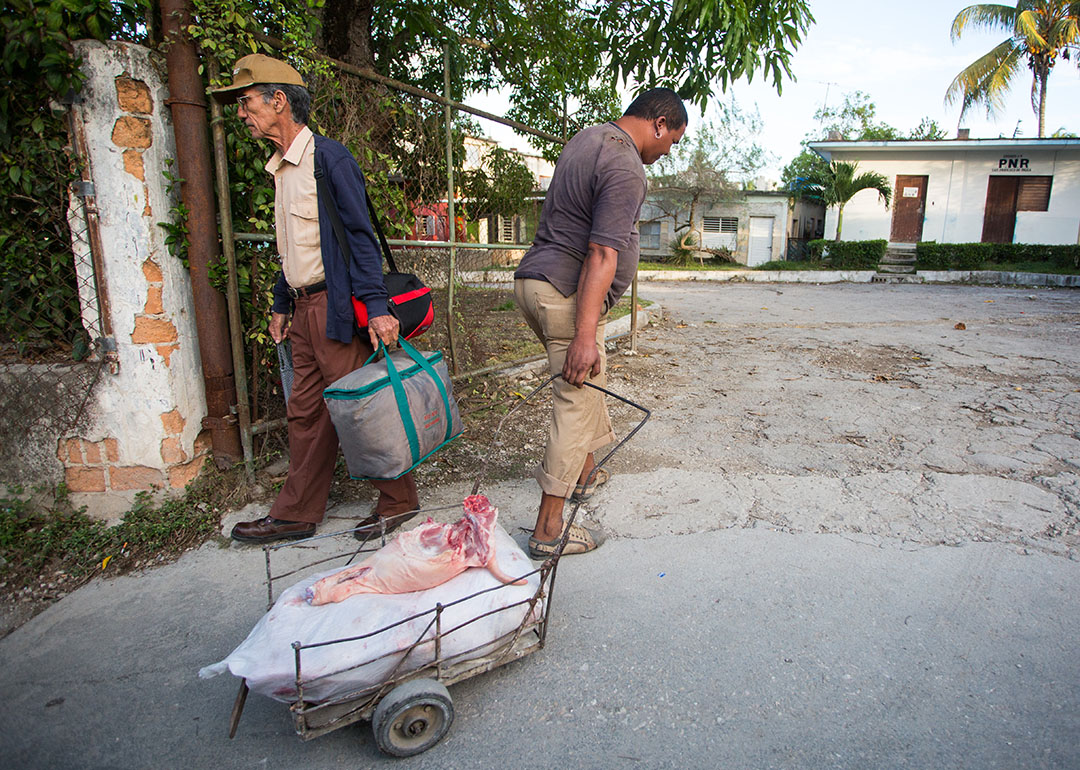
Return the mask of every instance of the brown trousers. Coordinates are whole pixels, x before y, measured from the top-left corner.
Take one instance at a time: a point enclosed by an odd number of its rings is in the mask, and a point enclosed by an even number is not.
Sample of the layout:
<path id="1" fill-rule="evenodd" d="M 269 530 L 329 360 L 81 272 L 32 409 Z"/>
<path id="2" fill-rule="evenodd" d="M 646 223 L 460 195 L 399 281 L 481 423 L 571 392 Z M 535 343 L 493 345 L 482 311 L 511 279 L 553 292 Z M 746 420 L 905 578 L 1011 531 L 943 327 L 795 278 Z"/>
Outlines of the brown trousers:
<path id="1" fill-rule="evenodd" d="M 287 409 L 290 462 L 286 481 L 270 511 L 270 516 L 281 520 L 320 523 L 324 516 L 339 449 L 338 438 L 322 396 L 324 389 L 337 379 L 362 366 L 373 352 L 367 336 L 355 336 L 348 345 L 326 337 L 326 317 L 327 295 L 322 293 L 297 298 L 289 330 L 293 356 L 294 382 Z M 370 482 L 380 492 L 375 511 L 380 515 L 392 515 L 418 509 L 418 497 L 414 477 L 409 473 L 396 480 L 379 480 Z"/>

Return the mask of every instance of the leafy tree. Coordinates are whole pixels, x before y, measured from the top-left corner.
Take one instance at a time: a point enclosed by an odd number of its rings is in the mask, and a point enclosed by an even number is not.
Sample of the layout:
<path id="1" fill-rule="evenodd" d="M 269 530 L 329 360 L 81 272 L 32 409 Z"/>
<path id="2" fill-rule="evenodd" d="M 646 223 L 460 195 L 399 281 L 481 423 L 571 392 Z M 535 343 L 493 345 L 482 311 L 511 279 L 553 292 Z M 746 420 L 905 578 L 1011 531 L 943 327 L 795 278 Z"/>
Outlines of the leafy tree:
<path id="1" fill-rule="evenodd" d="M 860 191 L 868 189 L 876 190 L 887 209 L 891 199 L 892 189 L 886 177 L 878 172 L 865 172 L 856 176 L 858 164 L 853 162 L 833 161 L 823 174 L 810 180 L 809 184 L 826 207 L 837 206 L 837 227 L 835 240 L 840 242 L 843 219 L 843 210 L 848 201 Z"/>
<path id="2" fill-rule="evenodd" d="M 526 4 L 505 0 L 325 0 L 322 48 L 328 55 L 442 93 L 442 48 L 448 44 L 451 63 L 451 93 L 455 98 L 486 89 L 508 89 L 512 107 L 510 116 L 557 134 L 569 135 L 587 125 L 612 117 L 617 106 L 614 86 L 625 79 L 645 87 L 667 84 L 703 108 L 716 91 L 739 77 L 761 75 L 779 90 L 785 77 L 791 77 L 790 57 L 813 20 L 806 0 L 734 0 L 722 3 L 703 0 L 533 0 Z"/>
<path id="3" fill-rule="evenodd" d="M 484 154 L 479 167 L 464 171 L 462 182 L 462 194 L 465 211 L 471 220 L 487 218 L 490 222 L 500 216 L 508 218 L 523 211 L 528 197 L 535 192 L 536 182 L 532 173 L 516 154 L 498 146 L 493 146 Z"/>
<path id="4" fill-rule="evenodd" d="M 955 43 L 968 28 L 1007 32 L 1007 38 L 959 73 L 948 88 L 945 98 L 947 104 L 961 102 L 961 117 L 971 107 L 981 103 L 990 116 L 1002 109 L 1005 96 L 1024 69 L 1025 63 L 1032 74 L 1031 106 L 1038 119 L 1038 137 L 1045 136 L 1045 114 L 1048 78 L 1059 57 L 1069 59 L 1070 52 L 1080 51 L 1080 4 L 1074 0 L 1018 0 L 1015 6 L 995 4 L 982 4 L 969 6 L 958 13 L 952 22 L 951 36 Z"/>
<path id="5" fill-rule="evenodd" d="M 733 100 L 718 105 L 718 115 L 694 130 L 691 138 L 675 148 L 671 154 L 657 162 L 650 176 L 650 202 L 662 211 L 664 217 L 672 220 L 682 253 L 690 253 L 701 238 L 696 215 L 700 208 L 735 196 L 740 188 L 758 172 L 767 160 L 765 150 L 755 141 L 762 131 L 762 121 L 756 109 L 751 113 L 744 110 Z"/>

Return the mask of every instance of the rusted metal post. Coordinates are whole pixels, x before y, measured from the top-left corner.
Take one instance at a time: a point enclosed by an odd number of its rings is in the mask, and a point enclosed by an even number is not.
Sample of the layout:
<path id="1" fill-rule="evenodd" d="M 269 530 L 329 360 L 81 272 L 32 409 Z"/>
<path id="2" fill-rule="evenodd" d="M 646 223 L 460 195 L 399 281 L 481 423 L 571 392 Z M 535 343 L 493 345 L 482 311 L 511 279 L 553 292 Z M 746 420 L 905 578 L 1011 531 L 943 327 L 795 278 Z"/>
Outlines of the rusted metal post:
<path id="1" fill-rule="evenodd" d="M 450 356 L 452 363 L 452 373 L 455 375 L 461 372 L 454 331 L 454 298 L 456 263 L 456 245 L 454 196 L 452 108 L 448 102 L 445 107 L 447 179 L 448 189 L 448 238 L 450 245 L 447 292 L 447 337 Z M 450 97 L 449 44 L 444 44 L 444 97 L 449 102 Z"/>
<path id="2" fill-rule="evenodd" d="M 249 398 L 243 349 L 243 328 L 240 315 L 238 282 L 233 223 L 231 209 L 223 107 L 211 99 L 211 121 L 217 194 L 220 219 L 221 245 L 228 269 L 227 290 L 228 317 L 236 397 L 236 415 L 238 419 L 244 461 L 249 477 L 254 477 L 253 453 Z M 207 63 L 211 79 L 216 80 L 220 71 L 216 60 L 209 59 Z"/>
<path id="3" fill-rule="evenodd" d="M 191 22 L 190 0 L 162 0 L 161 5 L 170 97 L 167 101 L 172 113 L 177 152 L 177 164 L 182 181 L 180 189 L 182 200 L 188 211 L 188 255 L 208 414 L 202 425 L 210 430 L 214 459 L 220 468 L 238 462 L 243 454 L 236 417 L 232 413 L 236 398 L 225 298 L 210 282 L 209 266 L 220 256 L 207 125 L 207 99 L 199 72 L 199 59 L 194 43 L 186 31 Z"/>

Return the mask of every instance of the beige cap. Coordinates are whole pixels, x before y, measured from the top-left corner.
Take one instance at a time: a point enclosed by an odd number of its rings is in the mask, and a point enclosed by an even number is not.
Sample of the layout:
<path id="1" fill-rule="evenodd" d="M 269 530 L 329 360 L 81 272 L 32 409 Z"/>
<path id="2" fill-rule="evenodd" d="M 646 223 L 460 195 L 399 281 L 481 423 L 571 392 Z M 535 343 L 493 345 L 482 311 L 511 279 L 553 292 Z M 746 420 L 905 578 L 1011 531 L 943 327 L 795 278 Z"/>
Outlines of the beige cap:
<path id="1" fill-rule="evenodd" d="M 237 97 L 245 90 L 253 85 L 269 83 L 290 84 L 307 87 L 302 77 L 294 68 L 282 61 L 260 54 L 251 54 L 238 60 L 233 69 L 233 81 L 231 85 L 211 90 L 212 95 L 219 103 L 224 104 L 235 102 Z"/>

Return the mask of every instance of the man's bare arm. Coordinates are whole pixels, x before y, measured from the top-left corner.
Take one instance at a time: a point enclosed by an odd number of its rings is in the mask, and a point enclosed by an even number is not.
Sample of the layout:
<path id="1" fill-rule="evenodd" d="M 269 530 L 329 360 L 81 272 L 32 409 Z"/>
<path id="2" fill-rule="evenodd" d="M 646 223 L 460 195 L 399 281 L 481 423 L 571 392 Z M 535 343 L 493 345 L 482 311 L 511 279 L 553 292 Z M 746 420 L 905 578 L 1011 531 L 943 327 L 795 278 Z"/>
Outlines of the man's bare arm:
<path id="1" fill-rule="evenodd" d="M 618 254 L 615 249 L 590 242 L 588 251 L 582 267 L 578 284 L 575 335 L 568 349 L 562 373 L 565 380 L 580 388 L 587 378 L 598 375 L 600 371 L 600 353 L 596 340 L 596 334 L 605 299 L 615 276 Z"/>

